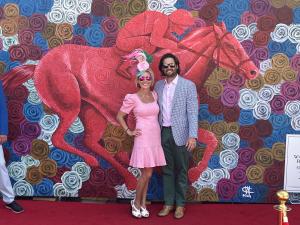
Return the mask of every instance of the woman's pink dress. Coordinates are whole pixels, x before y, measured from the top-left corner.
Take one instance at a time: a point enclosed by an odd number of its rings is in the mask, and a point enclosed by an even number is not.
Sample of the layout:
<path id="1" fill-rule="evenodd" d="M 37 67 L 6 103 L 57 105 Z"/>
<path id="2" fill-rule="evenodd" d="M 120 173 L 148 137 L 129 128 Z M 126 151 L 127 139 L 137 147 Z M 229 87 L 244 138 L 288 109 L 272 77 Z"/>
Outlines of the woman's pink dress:
<path id="1" fill-rule="evenodd" d="M 125 113 L 128 114 L 133 110 L 136 120 L 136 128 L 140 129 L 142 134 L 134 139 L 134 144 L 131 156 L 130 162 L 130 166 L 140 168 L 162 166 L 166 165 L 164 154 L 161 144 L 161 133 L 159 124 L 158 119 L 159 107 L 157 103 L 157 96 L 156 92 L 152 92 L 155 101 L 150 103 L 143 103 L 137 94 L 127 94 L 124 99 L 123 104 L 120 110 Z"/>

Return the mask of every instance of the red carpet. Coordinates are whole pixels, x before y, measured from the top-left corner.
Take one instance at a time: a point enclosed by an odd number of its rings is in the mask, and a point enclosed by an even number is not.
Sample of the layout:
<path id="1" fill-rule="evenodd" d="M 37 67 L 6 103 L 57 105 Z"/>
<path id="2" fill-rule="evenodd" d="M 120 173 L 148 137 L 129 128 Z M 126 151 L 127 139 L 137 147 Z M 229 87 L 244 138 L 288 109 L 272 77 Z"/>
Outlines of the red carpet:
<path id="1" fill-rule="evenodd" d="M 19 202 L 24 206 L 25 212 L 21 214 L 15 214 L 0 205 L 0 224 L 3 225 L 136 225 L 144 225 L 202 225 L 277 225 L 277 213 L 273 209 L 273 205 L 269 204 L 212 204 L 208 203 L 202 204 L 188 204 L 186 214 L 184 218 L 180 220 L 173 219 L 172 215 L 162 218 L 156 216 L 162 205 L 155 203 L 149 206 L 151 216 L 147 219 L 133 219 L 129 213 L 129 204 L 119 203 L 106 203 L 102 204 L 96 203 L 66 202 L 57 202 L 41 201 L 23 200 Z M 299 225 L 300 217 L 300 205 L 291 205 L 292 211 L 288 213 L 289 221 L 289 225 Z"/>

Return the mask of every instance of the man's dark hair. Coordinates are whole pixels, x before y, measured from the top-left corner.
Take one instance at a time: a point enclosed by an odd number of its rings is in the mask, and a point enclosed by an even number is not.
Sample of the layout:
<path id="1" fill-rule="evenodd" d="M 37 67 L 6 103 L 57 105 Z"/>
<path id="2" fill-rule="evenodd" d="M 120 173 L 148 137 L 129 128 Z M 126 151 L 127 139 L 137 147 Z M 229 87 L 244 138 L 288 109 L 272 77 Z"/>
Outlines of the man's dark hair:
<path id="1" fill-rule="evenodd" d="M 177 66 L 177 74 L 180 74 L 180 64 L 178 58 L 174 55 L 170 53 L 167 53 L 165 54 L 161 57 L 159 65 L 159 69 L 162 75 L 164 75 L 163 70 L 163 61 L 167 58 L 172 58 Z"/>

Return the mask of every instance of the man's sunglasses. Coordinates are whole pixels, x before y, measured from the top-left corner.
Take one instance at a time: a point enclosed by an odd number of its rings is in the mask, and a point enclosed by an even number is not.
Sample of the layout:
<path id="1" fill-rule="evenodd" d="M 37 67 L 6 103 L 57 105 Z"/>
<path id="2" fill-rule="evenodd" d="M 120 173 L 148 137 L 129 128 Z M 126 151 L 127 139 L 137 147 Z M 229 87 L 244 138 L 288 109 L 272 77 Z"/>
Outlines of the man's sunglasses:
<path id="1" fill-rule="evenodd" d="M 143 80 L 150 81 L 152 80 L 152 77 L 150 76 L 141 76 L 140 78 L 139 76 L 139 81 L 145 81 Z"/>
<path id="2" fill-rule="evenodd" d="M 162 65 L 162 66 L 164 69 L 171 68 L 175 68 L 176 65 L 170 64 L 166 65 Z"/>

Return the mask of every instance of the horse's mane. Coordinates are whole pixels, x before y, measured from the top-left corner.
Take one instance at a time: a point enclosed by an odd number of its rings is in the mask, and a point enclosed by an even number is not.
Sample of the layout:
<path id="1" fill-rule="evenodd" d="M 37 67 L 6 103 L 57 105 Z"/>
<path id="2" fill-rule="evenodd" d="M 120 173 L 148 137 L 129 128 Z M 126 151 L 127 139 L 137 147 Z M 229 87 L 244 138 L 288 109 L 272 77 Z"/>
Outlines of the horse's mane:
<path id="1" fill-rule="evenodd" d="M 216 40 L 213 25 L 209 26 L 203 27 L 193 30 L 189 33 L 179 42 L 179 46 L 183 48 L 185 48 L 197 54 L 202 53 L 210 47 L 214 47 L 214 43 L 212 43 Z"/>

